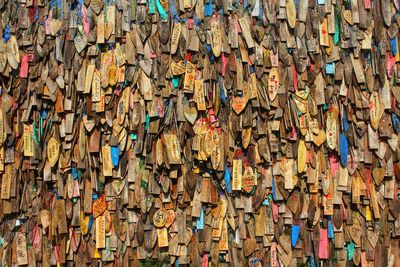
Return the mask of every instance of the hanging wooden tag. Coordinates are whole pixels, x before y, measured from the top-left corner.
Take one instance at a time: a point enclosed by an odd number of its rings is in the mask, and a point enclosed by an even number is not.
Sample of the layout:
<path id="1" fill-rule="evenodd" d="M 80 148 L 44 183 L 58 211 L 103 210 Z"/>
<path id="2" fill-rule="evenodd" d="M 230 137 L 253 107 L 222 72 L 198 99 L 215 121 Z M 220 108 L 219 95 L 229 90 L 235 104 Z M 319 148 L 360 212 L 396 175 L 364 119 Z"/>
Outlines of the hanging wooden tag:
<path id="1" fill-rule="evenodd" d="M 1 199 L 10 199 L 11 187 L 12 172 L 13 168 L 11 164 L 7 164 L 6 166 L 5 164 L 5 170 L 3 174 L 2 173 L 1 192 Z"/>
<path id="2" fill-rule="evenodd" d="M 193 93 L 195 82 L 195 76 L 196 66 L 190 62 L 188 61 L 186 64 L 186 69 L 184 79 L 184 91 L 189 93 Z"/>
<path id="3" fill-rule="evenodd" d="M 106 241 L 105 222 L 106 224 L 104 215 L 100 215 L 102 216 L 98 216 L 95 220 L 95 224 L 96 236 L 95 234 L 96 242 L 96 248 L 105 248 L 106 246 Z"/>
<path id="4" fill-rule="evenodd" d="M 232 103 L 232 107 L 234 111 L 238 114 L 239 114 L 243 111 L 246 106 L 248 101 L 246 97 L 239 97 L 237 96 L 233 98 Z"/>
<path id="5" fill-rule="evenodd" d="M 141 70 L 140 75 L 140 89 L 146 101 L 149 101 L 153 100 L 153 91 L 151 81 L 149 77 L 147 76 L 145 72 Z"/>
<path id="6" fill-rule="evenodd" d="M 181 164 L 181 148 L 177 138 L 175 134 L 164 134 L 164 141 L 167 148 L 167 153 L 168 163 L 171 164 Z"/>
<path id="7" fill-rule="evenodd" d="M 29 157 L 33 157 L 34 155 L 34 147 L 32 133 L 33 133 L 33 129 L 32 125 L 24 124 L 23 128 L 24 130 L 24 156 Z"/>
<path id="8" fill-rule="evenodd" d="M 369 106 L 371 121 L 371 125 L 374 130 L 377 130 L 379 125 L 379 122 L 384 112 L 384 109 L 379 95 L 378 92 L 374 91 L 371 94 L 369 101 Z"/>
<path id="9" fill-rule="evenodd" d="M 47 156 L 51 167 L 54 167 L 57 162 L 59 158 L 60 150 L 60 145 L 58 140 L 57 140 L 54 136 L 49 139 L 47 146 Z"/>
<path id="10" fill-rule="evenodd" d="M 376 219 L 380 219 L 380 210 L 377 199 L 375 189 L 375 187 L 373 183 L 371 183 L 369 184 L 370 188 L 369 190 L 370 192 L 371 202 L 373 210 L 374 218 Z"/>
<path id="11" fill-rule="evenodd" d="M 298 152 L 297 165 L 298 173 L 301 173 L 305 171 L 306 166 L 307 152 L 307 148 L 306 148 L 304 140 L 301 139 L 299 142 L 298 148 Z"/>
<path id="12" fill-rule="evenodd" d="M 4 151 L 4 146 L 0 146 L 0 173 L 4 172 L 4 162 L 5 158 Z"/>
<path id="13" fill-rule="evenodd" d="M 251 166 L 246 166 L 242 177 L 242 187 L 245 192 L 250 194 L 256 184 L 256 180 L 253 169 L 252 170 Z"/>
<path id="14" fill-rule="evenodd" d="M 104 14 L 102 11 L 99 16 L 97 18 L 97 38 L 96 42 L 97 44 L 101 44 L 105 42 L 105 27 L 104 18 Z"/>
<path id="15" fill-rule="evenodd" d="M 158 246 L 161 248 L 163 247 L 167 247 L 169 246 L 168 239 L 168 233 L 167 228 L 164 227 L 160 229 L 157 229 L 158 242 Z"/>
<path id="16" fill-rule="evenodd" d="M 167 210 L 166 213 L 166 220 L 165 227 L 168 228 L 172 225 L 175 220 L 175 214 L 174 210 Z"/>
<path id="17" fill-rule="evenodd" d="M 289 25 L 291 29 L 295 28 L 296 24 L 296 18 L 297 20 L 296 12 L 296 8 L 293 0 L 286 0 L 286 14 L 287 20 Z"/>
<path id="18" fill-rule="evenodd" d="M 227 251 L 229 250 L 228 239 L 227 222 L 227 220 L 225 219 L 223 219 L 221 231 L 221 234 L 218 246 L 220 251 Z"/>
<path id="19" fill-rule="evenodd" d="M 327 113 L 326 128 L 326 136 L 327 144 L 330 149 L 336 149 L 337 141 L 337 116 L 338 112 L 336 110 L 332 110 Z"/>
<path id="20" fill-rule="evenodd" d="M 109 78 L 109 85 L 111 86 L 115 86 L 117 84 L 118 80 L 119 73 L 119 69 L 115 63 L 113 59 L 110 63 L 109 72 L 108 74 Z"/>
<path id="21" fill-rule="evenodd" d="M 109 145 L 104 145 L 106 146 L 102 146 L 102 156 L 103 168 L 103 172 L 104 176 L 112 176 L 112 166 L 111 153 L 111 149 Z"/>
<path id="22" fill-rule="evenodd" d="M 107 203 L 104 198 L 104 196 L 99 198 L 93 202 L 93 217 L 96 218 L 102 214 L 104 213 L 104 212 L 107 208 Z"/>
<path id="23" fill-rule="evenodd" d="M 66 215 L 66 211 L 65 200 L 63 199 L 58 199 L 57 201 L 56 199 L 56 204 L 54 213 L 53 218 L 56 222 L 56 224 L 58 231 L 59 234 L 64 234 L 68 233 L 67 219 Z"/>
<path id="24" fill-rule="evenodd" d="M 242 33 L 246 42 L 248 50 L 254 47 L 255 45 L 254 39 L 252 38 L 251 31 L 249 23 L 249 17 L 245 16 L 246 17 L 242 17 L 239 19 L 239 23 L 242 30 Z"/>
<path id="25" fill-rule="evenodd" d="M 350 56 L 350 57 L 352 65 L 354 69 L 355 74 L 356 74 L 357 81 L 359 84 L 364 83 L 365 83 L 365 79 L 364 70 L 360 61 L 360 59 L 356 59 L 352 53 Z"/>
<path id="26" fill-rule="evenodd" d="M 100 73 L 96 68 L 92 74 L 91 85 L 87 85 L 92 89 L 92 93 L 91 95 L 93 104 L 101 101 L 101 82 Z"/>
<path id="27" fill-rule="evenodd" d="M 16 234 L 16 240 L 17 258 L 17 264 L 20 265 L 27 265 L 28 263 L 27 246 L 25 233 L 18 231 Z"/>
<path id="28" fill-rule="evenodd" d="M 216 144 L 213 151 L 212 150 L 211 157 L 211 163 L 214 170 L 217 170 L 220 165 L 222 155 L 221 154 L 221 148 L 219 144 Z"/>
<path id="29" fill-rule="evenodd" d="M 195 88 L 195 98 L 197 105 L 197 110 L 202 111 L 206 110 L 206 105 L 204 91 L 204 84 L 203 80 L 195 80 L 195 84 L 194 82 Z"/>
<path id="30" fill-rule="evenodd" d="M 328 22 L 327 18 L 324 18 L 322 22 L 323 23 L 320 23 L 319 31 L 320 39 L 320 45 L 323 46 L 329 46 L 329 42 L 328 27 Z"/>
<path id="31" fill-rule="evenodd" d="M 0 147 L 2 146 L 5 138 L 4 125 L 3 109 L 1 107 L 0 110 Z"/>
<path id="32" fill-rule="evenodd" d="M 240 159 L 234 159 L 233 162 L 233 166 L 232 185 L 232 190 L 239 191 L 241 190 L 242 186 L 242 160 Z"/>
<path id="33" fill-rule="evenodd" d="M 176 76 L 184 74 L 186 72 L 186 68 L 182 60 L 178 61 L 180 62 L 175 62 L 173 59 L 170 64 L 170 68 L 172 73 L 172 75 Z"/>
<path id="34" fill-rule="evenodd" d="M 165 210 L 162 208 L 157 210 L 153 217 L 153 222 L 154 226 L 158 227 L 160 228 L 165 226 L 167 218 Z"/>
<path id="35" fill-rule="evenodd" d="M 217 57 L 219 57 L 221 53 L 222 43 L 221 29 L 221 25 L 220 21 L 216 18 L 215 18 L 211 20 L 211 26 L 212 44 L 212 50 L 213 54 Z"/>
<path id="36" fill-rule="evenodd" d="M 177 50 L 181 33 L 182 31 L 182 24 L 180 23 L 176 23 L 174 26 L 174 27 L 171 38 L 171 54 L 175 54 Z"/>
<path id="37" fill-rule="evenodd" d="M 273 67 L 270 71 L 268 79 L 268 95 L 270 100 L 273 101 L 274 101 L 278 92 L 280 82 L 278 69 L 277 67 Z"/>
<path id="38" fill-rule="evenodd" d="M 102 53 L 101 62 L 101 67 L 100 71 L 101 85 L 102 88 L 107 88 L 107 87 L 109 84 L 109 71 L 113 56 L 111 51 L 108 51 L 103 54 Z"/>
<path id="39" fill-rule="evenodd" d="M 84 92 L 85 94 L 89 94 L 92 87 L 93 74 L 94 74 L 95 69 L 95 65 L 93 64 L 88 64 L 87 66 L 85 80 L 85 85 Z"/>

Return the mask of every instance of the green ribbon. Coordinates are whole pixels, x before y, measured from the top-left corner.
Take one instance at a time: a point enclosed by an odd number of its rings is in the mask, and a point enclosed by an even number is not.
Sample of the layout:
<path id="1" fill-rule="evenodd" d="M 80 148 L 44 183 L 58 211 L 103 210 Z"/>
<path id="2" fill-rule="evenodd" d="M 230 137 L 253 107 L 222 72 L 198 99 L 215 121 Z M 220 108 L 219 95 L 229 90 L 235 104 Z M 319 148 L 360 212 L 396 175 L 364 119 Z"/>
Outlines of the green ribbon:
<path id="1" fill-rule="evenodd" d="M 173 77 L 172 79 L 172 83 L 175 89 L 177 89 L 179 84 L 179 77 Z"/>
<path id="2" fill-rule="evenodd" d="M 157 9 L 162 19 L 165 20 L 167 18 L 167 14 L 160 2 L 159 0 L 156 0 L 156 3 Z"/>
<path id="3" fill-rule="evenodd" d="M 150 120 L 150 118 L 148 114 L 146 114 L 145 127 L 145 131 L 147 131 L 149 126 Z"/>
<path id="4" fill-rule="evenodd" d="M 154 0 L 149 0 L 148 2 L 149 6 L 149 10 L 148 13 L 151 14 L 155 14 L 155 5 Z"/>
<path id="5" fill-rule="evenodd" d="M 353 259 L 354 253 L 354 248 L 355 246 L 353 242 L 350 242 L 347 247 L 347 251 L 348 255 L 347 254 L 348 258 L 348 261 L 351 261 Z"/>
<path id="6" fill-rule="evenodd" d="M 335 13 L 336 13 L 335 16 L 335 32 L 333 38 L 334 36 L 333 40 L 334 38 L 334 44 L 337 45 L 338 45 L 340 38 L 340 25 L 339 16 L 339 12 L 336 8 Z"/>

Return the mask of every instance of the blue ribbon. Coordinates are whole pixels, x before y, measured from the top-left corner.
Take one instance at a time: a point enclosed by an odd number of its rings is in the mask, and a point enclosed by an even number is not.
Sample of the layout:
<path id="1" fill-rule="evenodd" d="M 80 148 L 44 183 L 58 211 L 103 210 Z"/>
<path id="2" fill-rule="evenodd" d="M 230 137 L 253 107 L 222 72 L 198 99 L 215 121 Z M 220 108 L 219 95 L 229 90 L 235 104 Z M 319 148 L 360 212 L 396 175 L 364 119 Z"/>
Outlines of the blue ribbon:
<path id="1" fill-rule="evenodd" d="M 275 180 L 273 176 L 272 178 L 272 196 L 274 201 L 278 200 L 277 199 L 276 192 Z"/>
<path id="2" fill-rule="evenodd" d="M 180 21 L 180 18 L 176 9 L 176 8 L 174 0 L 170 0 L 169 3 L 169 11 L 175 23 L 176 23 Z"/>
<path id="3" fill-rule="evenodd" d="M 394 113 L 391 114 L 392 123 L 393 127 L 397 134 L 398 133 L 400 132 L 400 118 Z"/>
<path id="4" fill-rule="evenodd" d="M 199 231 L 200 230 L 204 229 L 204 211 L 203 207 L 201 209 L 200 216 L 197 220 L 196 223 L 196 227 Z"/>
<path id="5" fill-rule="evenodd" d="M 223 89 L 222 77 L 220 75 L 218 81 L 219 88 L 219 92 L 221 101 L 225 104 L 226 104 L 227 100 L 227 98 L 225 94 L 225 91 Z"/>
<path id="6" fill-rule="evenodd" d="M 292 226 L 291 233 L 291 241 L 292 247 L 295 247 L 297 243 L 299 235 L 300 229 L 300 225 L 293 224 L 295 225 Z"/>
<path id="7" fill-rule="evenodd" d="M 316 265 L 315 260 L 313 255 L 311 255 L 310 258 L 310 267 L 316 267 Z"/>
<path id="8" fill-rule="evenodd" d="M 111 155 L 112 163 L 114 167 L 118 166 L 119 160 L 119 154 L 120 150 L 119 149 L 119 145 L 115 145 L 117 146 L 111 146 Z"/>
<path id="9" fill-rule="evenodd" d="M 197 26 L 201 25 L 201 20 L 197 18 L 198 17 L 194 14 L 193 18 L 195 26 L 196 25 Z"/>
<path id="10" fill-rule="evenodd" d="M 226 191 L 229 193 L 231 193 L 231 177 L 229 169 L 227 166 L 228 165 L 225 165 L 224 174 L 224 179 L 226 187 Z"/>
<path id="11" fill-rule="evenodd" d="M 78 172 L 76 168 L 74 167 L 71 169 L 71 173 L 72 175 L 75 180 L 78 178 Z"/>
<path id="12" fill-rule="evenodd" d="M 255 69 L 253 65 L 252 65 L 250 66 L 249 67 L 249 74 L 253 74 L 255 71 Z"/>
<path id="13" fill-rule="evenodd" d="M 94 220 L 94 218 L 92 214 L 90 214 L 90 219 L 88 225 L 89 232 L 91 230 Z"/>
<path id="14" fill-rule="evenodd" d="M 207 44 L 205 45 L 206 51 L 209 55 L 210 61 L 213 62 L 214 62 L 215 58 L 213 52 L 212 53 L 212 48 L 210 44 Z"/>
<path id="15" fill-rule="evenodd" d="M 212 15 L 213 10 L 212 5 L 212 0 L 209 0 L 209 3 L 204 6 L 204 15 L 208 17 Z"/>
<path id="16" fill-rule="evenodd" d="M 397 41 L 397 37 L 395 36 L 394 38 L 390 40 L 391 49 L 393 57 L 395 54 L 396 56 L 397 51 L 397 47 L 396 45 Z"/>
<path id="17" fill-rule="evenodd" d="M 348 151 L 349 149 L 347 137 L 342 133 L 341 132 L 339 140 L 340 142 L 340 158 L 342 166 L 345 167 L 347 165 L 347 161 Z"/>
<path id="18" fill-rule="evenodd" d="M 11 36 L 11 33 L 9 25 L 7 25 L 4 30 L 3 38 L 6 43 L 10 38 Z"/>
<path id="19" fill-rule="evenodd" d="M 343 108 L 343 128 L 345 133 L 347 133 L 348 129 L 349 129 L 347 115 L 345 110 Z"/>
<path id="20" fill-rule="evenodd" d="M 333 239 L 334 238 L 334 234 L 332 220 L 330 215 L 328 218 L 328 237 L 329 239 Z"/>

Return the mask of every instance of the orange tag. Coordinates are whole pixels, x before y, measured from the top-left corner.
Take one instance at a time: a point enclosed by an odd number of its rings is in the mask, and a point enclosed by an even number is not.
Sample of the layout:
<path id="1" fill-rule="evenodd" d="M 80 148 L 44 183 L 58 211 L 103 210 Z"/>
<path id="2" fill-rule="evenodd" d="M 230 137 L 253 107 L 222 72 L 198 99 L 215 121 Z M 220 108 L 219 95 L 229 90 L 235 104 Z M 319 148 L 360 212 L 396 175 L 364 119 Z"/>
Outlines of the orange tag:
<path id="1" fill-rule="evenodd" d="M 228 251 L 229 246 L 228 245 L 228 238 L 227 223 L 226 219 L 224 219 L 222 225 L 221 234 L 219 242 L 219 250 L 222 251 Z"/>
<path id="2" fill-rule="evenodd" d="M 245 97 L 234 97 L 232 101 L 232 107 L 234 111 L 238 114 L 239 114 L 243 111 L 247 104 L 247 98 Z"/>
<path id="3" fill-rule="evenodd" d="M 104 196 L 103 196 L 93 202 L 93 214 L 94 218 L 96 218 L 102 214 L 107 208 L 107 204 L 104 199 Z"/>
<path id="4" fill-rule="evenodd" d="M 256 183 L 256 182 L 253 170 L 251 167 L 252 166 L 246 166 L 244 172 L 242 179 L 242 187 L 245 192 L 250 193 L 251 193 Z"/>
<path id="5" fill-rule="evenodd" d="M 172 225 L 175 220 L 175 214 L 174 210 L 170 209 L 172 210 L 168 210 L 164 213 L 166 213 L 166 220 L 165 227 L 168 228 Z"/>

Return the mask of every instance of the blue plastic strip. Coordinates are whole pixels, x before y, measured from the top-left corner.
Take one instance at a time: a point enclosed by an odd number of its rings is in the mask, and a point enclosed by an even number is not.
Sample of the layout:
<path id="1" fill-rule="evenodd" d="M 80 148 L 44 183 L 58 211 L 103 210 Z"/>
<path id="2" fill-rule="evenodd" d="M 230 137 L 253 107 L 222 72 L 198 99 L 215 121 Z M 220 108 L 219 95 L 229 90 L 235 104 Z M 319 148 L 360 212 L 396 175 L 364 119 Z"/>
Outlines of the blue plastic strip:
<path id="1" fill-rule="evenodd" d="M 229 169 L 225 164 L 224 177 L 224 178 L 226 189 L 226 191 L 229 193 L 231 193 L 231 177 Z"/>

